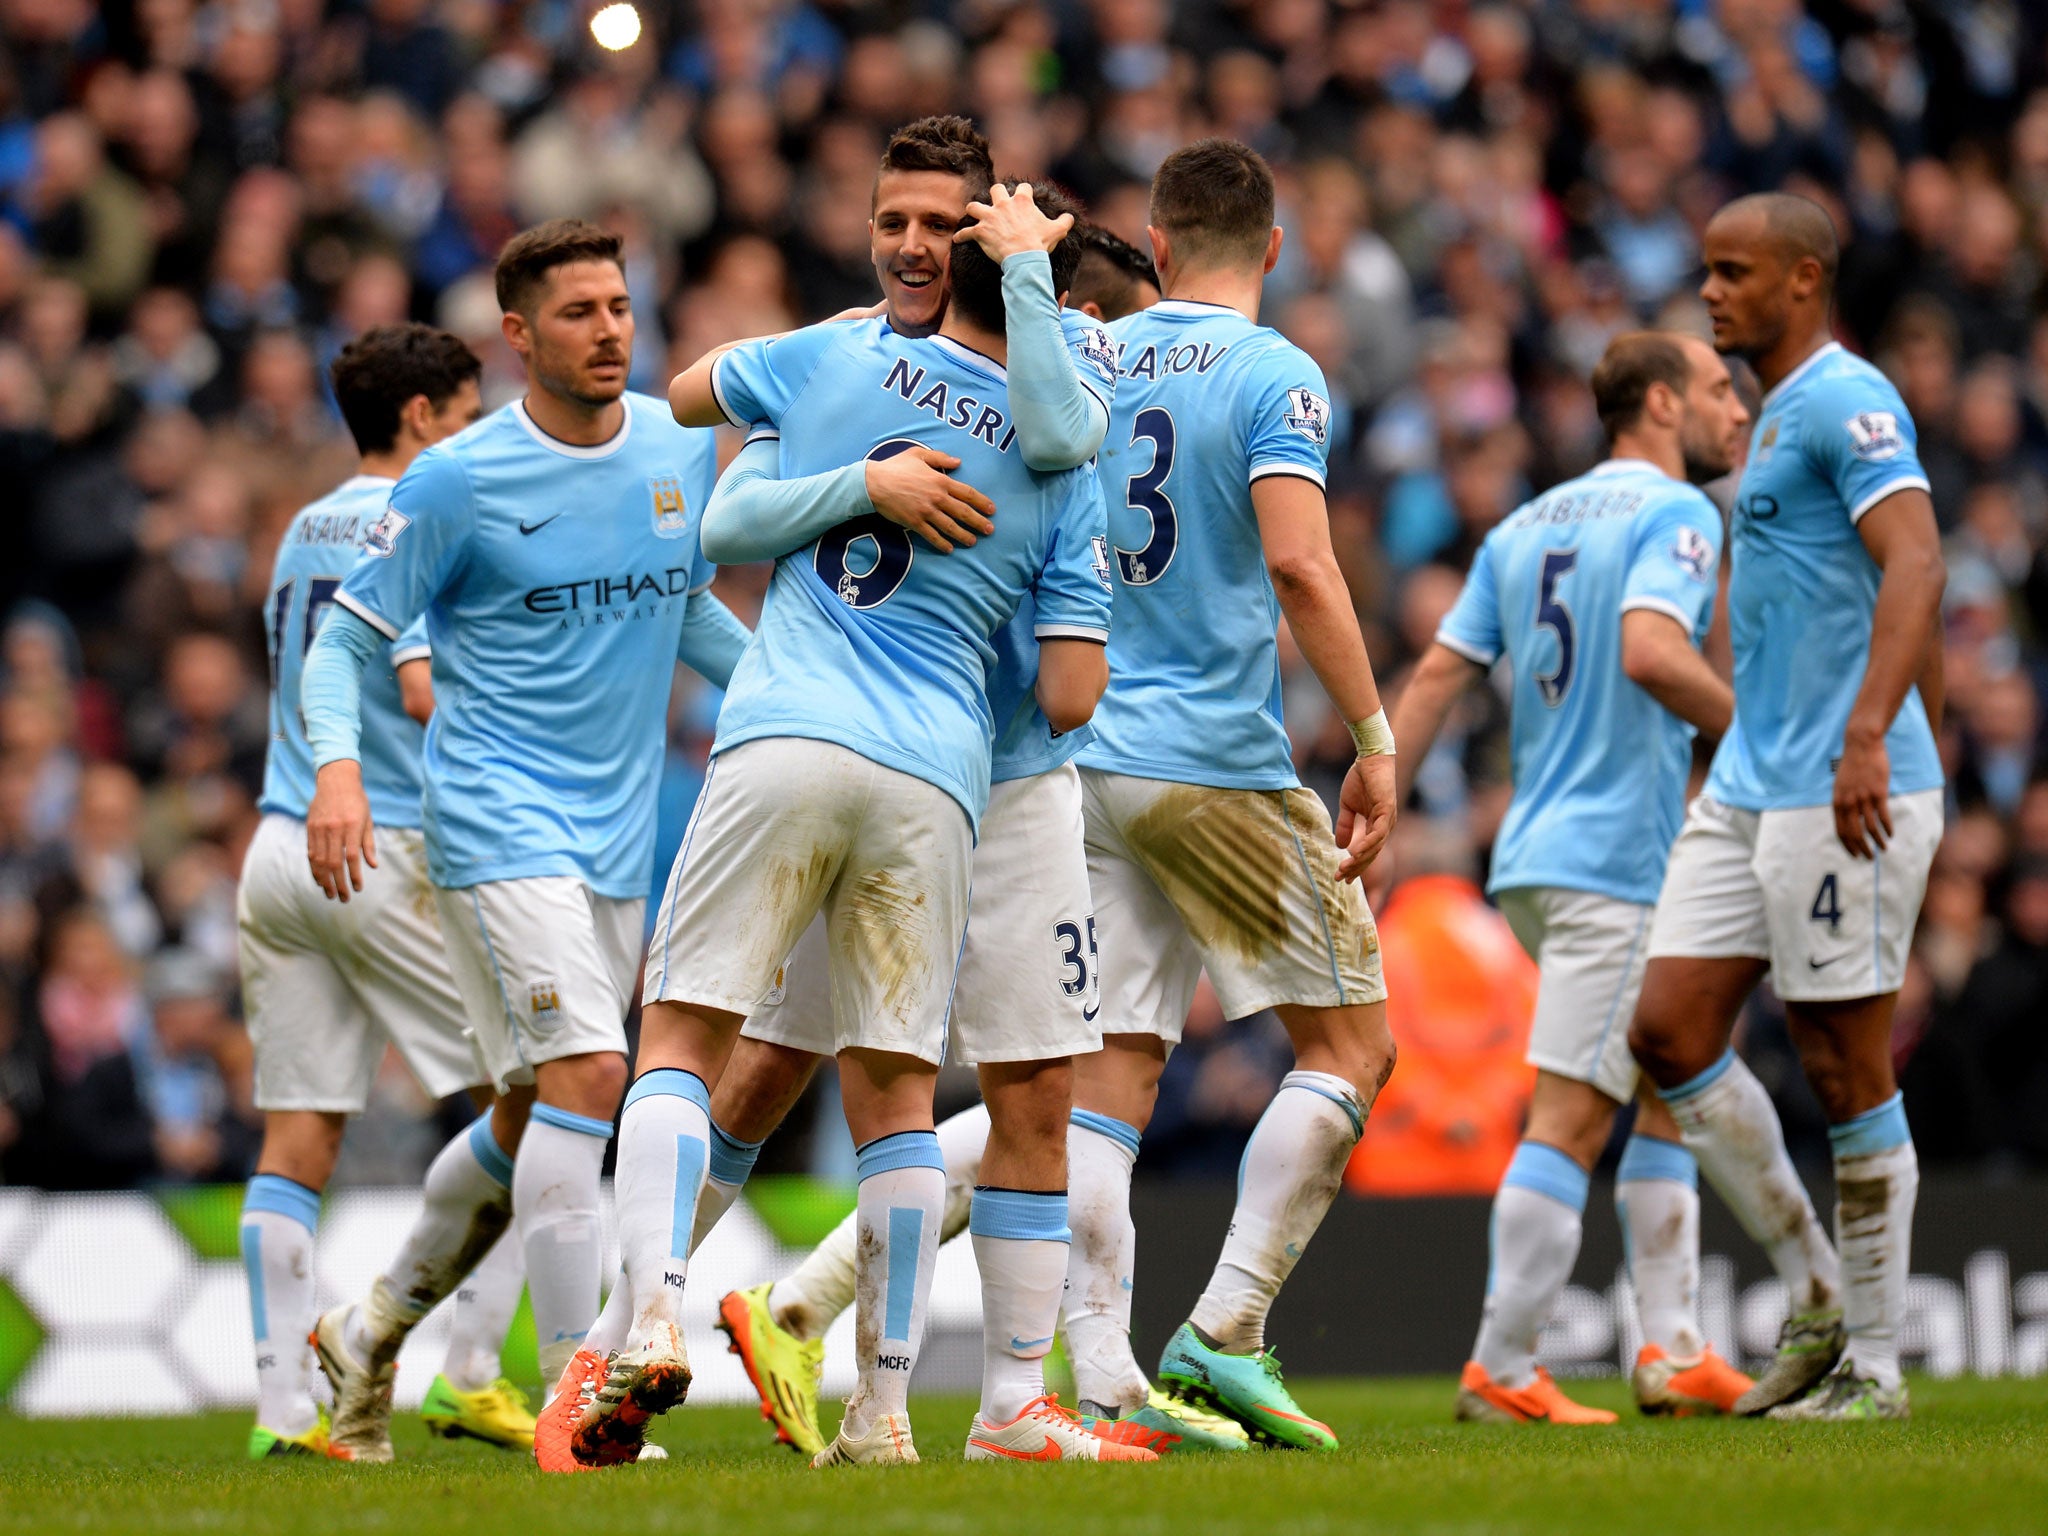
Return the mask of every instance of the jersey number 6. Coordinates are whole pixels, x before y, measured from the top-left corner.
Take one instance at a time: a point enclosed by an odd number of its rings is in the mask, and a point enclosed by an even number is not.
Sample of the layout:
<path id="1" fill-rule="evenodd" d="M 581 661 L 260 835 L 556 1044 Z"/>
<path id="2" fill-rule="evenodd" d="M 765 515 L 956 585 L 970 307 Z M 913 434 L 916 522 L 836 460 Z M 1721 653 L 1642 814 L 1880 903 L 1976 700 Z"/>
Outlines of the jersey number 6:
<path id="1" fill-rule="evenodd" d="M 818 539 L 813 558 L 815 571 L 840 599 L 855 609 L 871 609 L 883 603 L 899 589 L 912 567 L 914 549 L 910 532 L 875 512 L 844 522 Z M 869 460 L 885 460 L 922 444 L 900 438 L 879 444 L 864 457 Z M 872 547 L 873 555 L 860 572 L 852 570 L 853 548 L 864 540 Z"/>

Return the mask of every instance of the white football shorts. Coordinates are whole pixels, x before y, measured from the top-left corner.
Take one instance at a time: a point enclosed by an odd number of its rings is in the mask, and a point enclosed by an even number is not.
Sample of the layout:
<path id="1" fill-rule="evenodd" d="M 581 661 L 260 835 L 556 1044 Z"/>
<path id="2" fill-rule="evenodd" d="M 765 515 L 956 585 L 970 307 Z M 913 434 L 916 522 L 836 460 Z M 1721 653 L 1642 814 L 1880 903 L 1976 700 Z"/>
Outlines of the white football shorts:
<path id="1" fill-rule="evenodd" d="M 237 900 L 238 936 L 245 1008 L 255 1056 L 255 1098 L 259 1109 L 356 1113 L 364 1109 L 387 1043 L 395 1046 L 428 1095 L 441 1098 L 486 1080 L 447 958 L 419 830 L 378 827 L 378 867 L 365 870 L 364 889 L 345 904 L 323 896 L 308 870 L 305 823 L 275 812 L 262 819 L 245 856 Z"/>
<path id="2" fill-rule="evenodd" d="M 714 756 L 661 903 L 647 962 L 644 997 L 752 1016 L 766 1005 L 801 934 L 823 912 L 832 1034 L 806 1047 L 832 1053 L 855 1047 L 912 1055 L 936 1064 L 945 1057 L 948 1015 L 969 903 L 974 832 L 960 804 L 939 787 L 823 740 L 774 736 L 744 743 Z"/>
<path id="3" fill-rule="evenodd" d="M 436 891 L 452 970 L 463 997 L 480 1054 L 493 1082 L 500 1088 L 533 1082 L 535 1065 L 569 1056 L 626 1052 L 624 1023 L 640 961 L 645 900 L 601 896 L 574 876 L 538 876 Z"/>
<path id="4" fill-rule="evenodd" d="M 1634 1098 L 1639 1071 L 1628 1046 L 1628 1031 L 1643 984 L 1653 907 L 1591 892 L 1551 887 L 1532 887 L 1499 891 L 1497 903 L 1523 947 L 1539 966 L 1539 988 L 1526 1059 L 1539 1069 L 1592 1086 L 1621 1104 Z"/>
<path id="5" fill-rule="evenodd" d="M 954 991 L 949 1060 L 962 1064 L 1042 1061 L 1099 1051 L 1099 979 L 1082 826 L 1082 794 L 1078 772 L 1070 763 L 1043 774 L 994 783 L 973 854 L 969 918 Z M 784 968 L 785 985 L 747 1021 L 744 1035 L 823 1055 L 835 1052 L 835 1036 L 827 977 L 829 951 L 822 922 L 812 922 Z"/>
<path id="6" fill-rule="evenodd" d="M 1852 857 L 1837 838 L 1831 805 L 1757 811 L 1735 809 L 1701 795 L 1692 802 L 1670 858 L 1650 934 L 1650 957 L 1755 957 L 1769 961 L 1774 991 L 1785 1001 L 1840 1002 L 1899 991 L 1928 874 L 1944 828 L 1944 792 L 1934 789 L 1889 799 L 1894 836 L 1875 860 Z"/>
<path id="7" fill-rule="evenodd" d="M 1101 983 L 1101 1032 L 1157 1035 L 1171 1044 L 1179 1041 L 1200 973 L 1206 969 L 1227 1017 L 1240 1018 L 1274 1005 L 1331 1006 L 1368 1004 L 1385 1000 L 1377 931 L 1358 883 L 1337 880 L 1338 857 L 1328 812 L 1312 791 L 1215 788 L 1082 769 L 1089 880 L 1101 950 L 1111 960 Z"/>

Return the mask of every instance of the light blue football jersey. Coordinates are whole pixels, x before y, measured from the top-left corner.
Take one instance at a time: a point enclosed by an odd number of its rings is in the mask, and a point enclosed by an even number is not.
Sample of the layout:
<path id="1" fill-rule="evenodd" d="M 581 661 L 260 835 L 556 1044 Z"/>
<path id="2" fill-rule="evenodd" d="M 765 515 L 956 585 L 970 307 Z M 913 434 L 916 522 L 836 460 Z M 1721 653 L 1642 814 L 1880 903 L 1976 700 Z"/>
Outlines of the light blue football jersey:
<path id="1" fill-rule="evenodd" d="M 686 602 L 714 576 L 699 547 L 700 523 L 717 475 L 714 434 L 677 426 L 664 402 L 628 393 L 624 426 L 610 443 L 584 448 L 547 437 L 516 401 L 419 456 L 391 492 L 388 506 L 335 600 L 390 637 L 425 613 L 438 706 L 425 741 L 425 818 L 430 874 L 444 888 L 547 875 L 572 875 L 604 897 L 638 898 L 648 890 L 667 711 Z"/>
<path id="2" fill-rule="evenodd" d="M 1882 574 L 1855 531 L 1858 518 L 1897 490 L 1930 485 L 1917 456 L 1915 427 L 1898 393 L 1878 369 L 1830 342 L 1773 388 L 1760 405 L 1733 517 L 1730 600 L 1736 706 L 1734 724 L 1715 754 L 1705 793 L 1730 806 L 1755 810 L 1830 804 L 1848 717 L 1866 672 L 1876 598 Z M 1909 691 L 1886 736 L 1893 795 L 1940 787 L 1945 777 L 1918 688 Z"/>
<path id="3" fill-rule="evenodd" d="M 386 476 L 358 475 L 295 514 L 279 544 L 264 615 L 271 674 L 270 729 L 260 809 L 304 819 L 314 793 L 315 771 L 300 702 L 300 682 L 305 656 L 343 581 L 358 559 L 365 536 L 387 507 L 394 482 Z M 388 666 L 370 668 L 362 682 L 362 780 L 376 823 L 416 829 L 421 823 L 423 729 L 404 712 L 395 670 L 400 663 L 430 655 L 424 625 L 416 623 L 387 648 Z"/>
<path id="4" fill-rule="evenodd" d="M 767 423 L 780 434 L 782 475 L 795 478 L 922 445 L 959 456 L 958 475 L 996 504 L 995 533 L 942 557 L 919 547 L 914 535 L 874 514 L 850 521 L 777 562 L 759 628 L 734 674 L 720 718 L 714 752 L 764 737 L 791 736 L 828 740 L 948 791 L 977 824 L 986 804 L 997 718 L 988 693 L 998 636 L 1030 596 L 1032 636 L 1107 639 L 1110 597 L 1102 497 L 1091 469 L 1033 472 L 1018 453 L 1001 365 L 944 337 L 905 339 L 878 320 L 810 327 L 777 340 L 745 343 L 720 357 L 712 383 L 723 411 L 735 423 Z M 1006 735 L 1020 706 L 1000 721 Z"/>
<path id="5" fill-rule="evenodd" d="M 1324 484 L 1331 413 L 1322 372 L 1301 350 L 1232 309 L 1189 301 L 1164 301 L 1108 327 L 1121 348 L 1118 383 L 1099 469 L 1109 516 L 1116 585 L 1116 625 L 1109 648 L 1110 683 L 1094 721 L 1096 740 L 1079 754 L 1084 765 L 1130 775 L 1223 787 L 1286 788 L 1297 784 L 1283 718 L 1276 632 L 1280 611 L 1266 568 L 1251 496 L 1252 483 L 1269 475 L 1293 475 Z"/>
<path id="6" fill-rule="evenodd" d="M 1464 590 L 1437 633 L 1438 642 L 1484 666 L 1506 655 L 1512 668 L 1511 743 L 1514 795 L 1495 844 L 1489 889 L 1560 887 L 1648 905 L 1658 897 L 1669 849 L 1682 821 L 1693 731 L 1622 672 L 1622 615 L 1637 608 L 1667 614 L 1699 642 L 1710 626 L 1722 540 L 1721 514 L 1703 493 L 1639 459 L 1613 459 L 1525 504 L 1491 530 L 1475 557 Z"/>

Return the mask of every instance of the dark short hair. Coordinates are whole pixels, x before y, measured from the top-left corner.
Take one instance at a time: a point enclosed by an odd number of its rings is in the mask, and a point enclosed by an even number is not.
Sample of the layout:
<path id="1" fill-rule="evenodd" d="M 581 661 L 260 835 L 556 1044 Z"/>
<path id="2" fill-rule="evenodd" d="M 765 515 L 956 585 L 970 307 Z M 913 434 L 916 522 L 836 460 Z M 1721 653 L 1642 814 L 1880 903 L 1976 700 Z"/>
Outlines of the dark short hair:
<path id="1" fill-rule="evenodd" d="M 550 273 L 560 266 L 583 261 L 609 261 L 623 269 L 621 237 L 581 219 L 564 218 L 547 221 L 515 234 L 501 249 L 495 267 L 496 296 L 502 311 L 526 313 Z"/>
<path id="2" fill-rule="evenodd" d="M 1823 294 L 1832 294 L 1840 268 L 1840 249 L 1833 219 L 1821 204 L 1792 192 L 1761 192 L 1738 198 L 1718 210 L 1714 218 L 1751 212 L 1762 214 L 1767 238 L 1787 268 L 1809 257 L 1821 268 Z"/>
<path id="3" fill-rule="evenodd" d="M 396 442 L 403 405 L 421 394 L 438 410 L 467 382 L 480 378 L 481 361 L 460 338 L 424 324 L 410 322 L 373 327 L 347 344 L 329 367 L 337 405 L 361 453 L 386 451 Z"/>
<path id="4" fill-rule="evenodd" d="M 1006 326 L 1001 267 L 972 241 L 963 239 L 953 245 L 950 262 L 950 306 L 958 307 L 965 317 L 986 329 L 1000 333 Z M 1052 182 L 1033 183 L 1033 195 L 1036 206 L 1051 219 L 1066 214 L 1075 215 L 1076 223 L 1049 253 L 1054 294 L 1070 291 L 1081 259 L 1081 243 L 1078 236 L 1081 207 L 1072 196 Z M 1013 192 L 1020 182 L 1010 179 L 997 184 Z"/>
<path id="5" fill-rule="evenodd" d="M 1591 377 L 1591 388 L 1601 424 L 1610 441 L 1635 426 L 1640 418 L 1651 385 L 1661 383 L 1683 395 L 1691 382 L 1691 366 L 1677 338 L 1665 332 L 1638 331 L 1620 334 L 1611 341 Z"/>
<path id="6" fill-rule="evenodd" d="M 1157 272 L 1150 256 L 1099 225 L 1084 221 L 1075 228 L 1082 255 L 1069 293 L 1069 303 L 1076 308 L 1092 301 L 1106 321 L 1118 319 L 1139 309 L 1138 290 L 1140 283 L 1159 288 Z"/>
<path id="7" fill-rule="evenodd" d="M 1149 221 L 1174 241 L 1177 259 L 1234 264 L 1263 258 L 1275 220 L 1275 186 L 1273 174 L 1263 156 L 1239 141 L 1207 137 L 1174 152 L 1161 164 L 1152 184 Z"/>
<path id="8" fill-rule="evenodd" d="M 878 176 L 884 172 L 934 172 L 959 176 L 967 182 L 968 201 L 981 200 L 993 180 L 993 164 L 988 141 L 968 119 L 955 115 L 937 115 L 920 118 L 897 129 L 887 141 L 878 169 Z"/>

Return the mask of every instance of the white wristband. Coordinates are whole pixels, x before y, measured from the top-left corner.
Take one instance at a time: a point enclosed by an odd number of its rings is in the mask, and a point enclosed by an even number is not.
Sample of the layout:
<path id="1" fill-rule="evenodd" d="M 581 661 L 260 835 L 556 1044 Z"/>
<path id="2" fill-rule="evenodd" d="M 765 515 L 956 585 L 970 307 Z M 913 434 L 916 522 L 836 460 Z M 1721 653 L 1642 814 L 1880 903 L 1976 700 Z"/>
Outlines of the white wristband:
<path id="1" fill-rule="evenodd" d="M 1349 723 L 1348 727 L 1359 757 L 1395 755 L 1395 742 L 1383 707 L 1365 719 Z"/>

